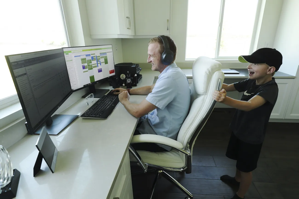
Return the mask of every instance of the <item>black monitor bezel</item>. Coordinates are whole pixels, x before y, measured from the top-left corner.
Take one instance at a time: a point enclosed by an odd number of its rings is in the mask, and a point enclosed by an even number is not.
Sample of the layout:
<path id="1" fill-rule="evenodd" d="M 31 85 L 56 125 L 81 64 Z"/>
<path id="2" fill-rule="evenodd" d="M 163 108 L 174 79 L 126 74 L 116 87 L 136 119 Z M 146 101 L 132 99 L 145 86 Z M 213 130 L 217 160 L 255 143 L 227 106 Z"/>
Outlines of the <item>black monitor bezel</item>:
<path id="1" fill-rule="evenodd" d="M 27 132 L 30 134 L 36 134 L 46 123 L 64 102 L 68 99 L 71 94 L 72 96 L 73 91 L 72 89 L 61 99 L 59 103 L 58 103 L 42 118 L 40 120 L 34 127 L 32 124 L 32 122 L 30 117 L 27 111 L 23 98 L 21 94 L 21 91 L 15 77 L 11 63 L 9 59 L 9 57 L 14 56 L 30 54 L 40 52 L 56 51 L 60 50 L 63 56 L 64 62 L 65 60 L 65 59 L 62 48 L 57 48 L 59 49 L 53 49 L 38 51 L 29 52 L 25 53 L 14 54 L 8 55 L 5 56 L 7 64 L 9 68 L 11 76 L 15 86 L 20 103 L 26 120 L 26 124 Z M 68 80 L 69 84 L 70 89 L 71 87 L 70 82 Z M 68 72 L 67 75 L 68 77 Z"/>

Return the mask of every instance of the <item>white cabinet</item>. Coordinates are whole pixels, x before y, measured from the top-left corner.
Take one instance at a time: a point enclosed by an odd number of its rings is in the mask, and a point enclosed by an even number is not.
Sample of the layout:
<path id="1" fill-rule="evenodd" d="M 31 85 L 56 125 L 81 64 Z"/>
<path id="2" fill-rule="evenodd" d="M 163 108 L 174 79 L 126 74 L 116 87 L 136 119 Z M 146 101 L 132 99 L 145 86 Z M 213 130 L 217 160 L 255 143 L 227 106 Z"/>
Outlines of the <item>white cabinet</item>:
<path id="1" fill-rule="evenodd" d="M 288 97 L 289 97 L 289 100 L 286 113 L 285 119 L 299 119 L 299 65 L 298 67 L 296 77 L 296 78 L 292 84 L 293 84 L 292 88 Z"/>
<path id="2" fill-rule="evenodd" d="M 289 95 L 290 99 L 290 100 L 288 104 L 286 115 L 285 119 L 299 119 L 299 87 L 298 82 L 295 86 L 294 84 L 290 97 Z"/>
<path id="3" fill-rule="evenodd" d="M 134 0 L 134 4 L 135 26 L 135 35 L 138 36 L 146 36 L 169 35 L 170 31 L 171 1 L 169 0 Z"/>
<path id="4" fill-rule="evenodd" d="M 288 102 L 290 98 L 289 94 L 290 94 L 292 83 L 293 85 L 294 80 L 292 79 L 275 79 L 278 86 L 279 90 L 278 98 L 274 107 L 271 114 L 270 118 L 273 119 L 285 119 L 286 109 L 287 111 Z"/>
<path id="5" fill-rule="evenodd" d="M 120 170 L 117 176 L 114 184 L 108 198 L 111 199 L 133 199 L 133 193 L 131 175 L 130 166 L 129 151 L 127 150 L 122 163 L 120 167 Z"/>
<path id="6" fill-rule="evenodd" d="M 131 37 L 135 34 L 134 19 L 133 4 L 133 0 L 85 0 L 90 32 L 92 38 L 126 38 Z"/>

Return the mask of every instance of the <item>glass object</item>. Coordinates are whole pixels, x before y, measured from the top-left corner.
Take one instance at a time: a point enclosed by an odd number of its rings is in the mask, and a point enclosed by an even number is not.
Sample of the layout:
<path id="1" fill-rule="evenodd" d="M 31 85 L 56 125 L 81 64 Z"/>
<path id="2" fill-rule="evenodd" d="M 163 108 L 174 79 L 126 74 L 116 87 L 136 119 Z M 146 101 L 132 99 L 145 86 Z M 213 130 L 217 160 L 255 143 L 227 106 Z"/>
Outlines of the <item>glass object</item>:
<path id="1" fill-rule="evenodd" d="M 11 181 L 12 176 L 13 178 L 13 169 L 12 164 L 10 160 L 10 157 L 7 150 L 1 145 L 0 146 L 0 188 L 2 188 L 9 184 Z"/>
<path id="2" fill-rule="evenodd" d="M 94 93 L 90 93 L 89 95 L 85 97 L 86 104 L 88 105 L 88 106 L 93 104 L 94 100 Z"/>

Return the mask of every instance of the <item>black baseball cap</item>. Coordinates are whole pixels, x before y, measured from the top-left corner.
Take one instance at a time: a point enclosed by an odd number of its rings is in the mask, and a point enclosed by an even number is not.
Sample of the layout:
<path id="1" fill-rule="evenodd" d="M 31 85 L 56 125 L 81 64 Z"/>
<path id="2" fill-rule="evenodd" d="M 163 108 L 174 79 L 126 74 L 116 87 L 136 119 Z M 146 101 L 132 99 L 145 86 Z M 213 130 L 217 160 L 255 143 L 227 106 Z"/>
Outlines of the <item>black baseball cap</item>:
<path id="1" fill-rule="evenodd" d="M 281 53 L 275 49 L 269 48 L 262 48 L 257 50 L 250 55 L 242 55 L 238 57 L 238 60 L 243 63 L 265 63 L 270 66 L 274 66 L 276 69 L 276 71 L 278 71 L 282 63 L 282 60 L 283 58 Z"/>

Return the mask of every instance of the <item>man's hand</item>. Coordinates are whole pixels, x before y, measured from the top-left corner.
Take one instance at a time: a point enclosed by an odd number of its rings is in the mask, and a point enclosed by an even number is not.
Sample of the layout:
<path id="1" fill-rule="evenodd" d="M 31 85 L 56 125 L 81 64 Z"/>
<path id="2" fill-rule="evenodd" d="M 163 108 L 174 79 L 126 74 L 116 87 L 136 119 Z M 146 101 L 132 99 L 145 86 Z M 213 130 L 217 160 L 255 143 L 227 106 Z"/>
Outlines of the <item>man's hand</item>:
<path id="1" fill-rule="evenodd" d="M 126 89 L 122 88 L 116 88 L 113 90 L 113 94 L 119 94 L 123 92 L 124 91 L 128 91 Z"/>
<path id="2" fill-rule="evenodd" d="M 124 89 L 122 90 L 125 90 L 118 95 L 119 100 L 123 105 L 123 101 L 124 102 L 129 100 L 129 93 Z"/>
<path id="3" fill-rule="evenodd" d="M 223 89 L 219 91 L 215 91 L 213 95 L 213 99 L 218 102 L 223 102 L 226 97 L 227 92 L 225 91 L 227 90 Z"/>

